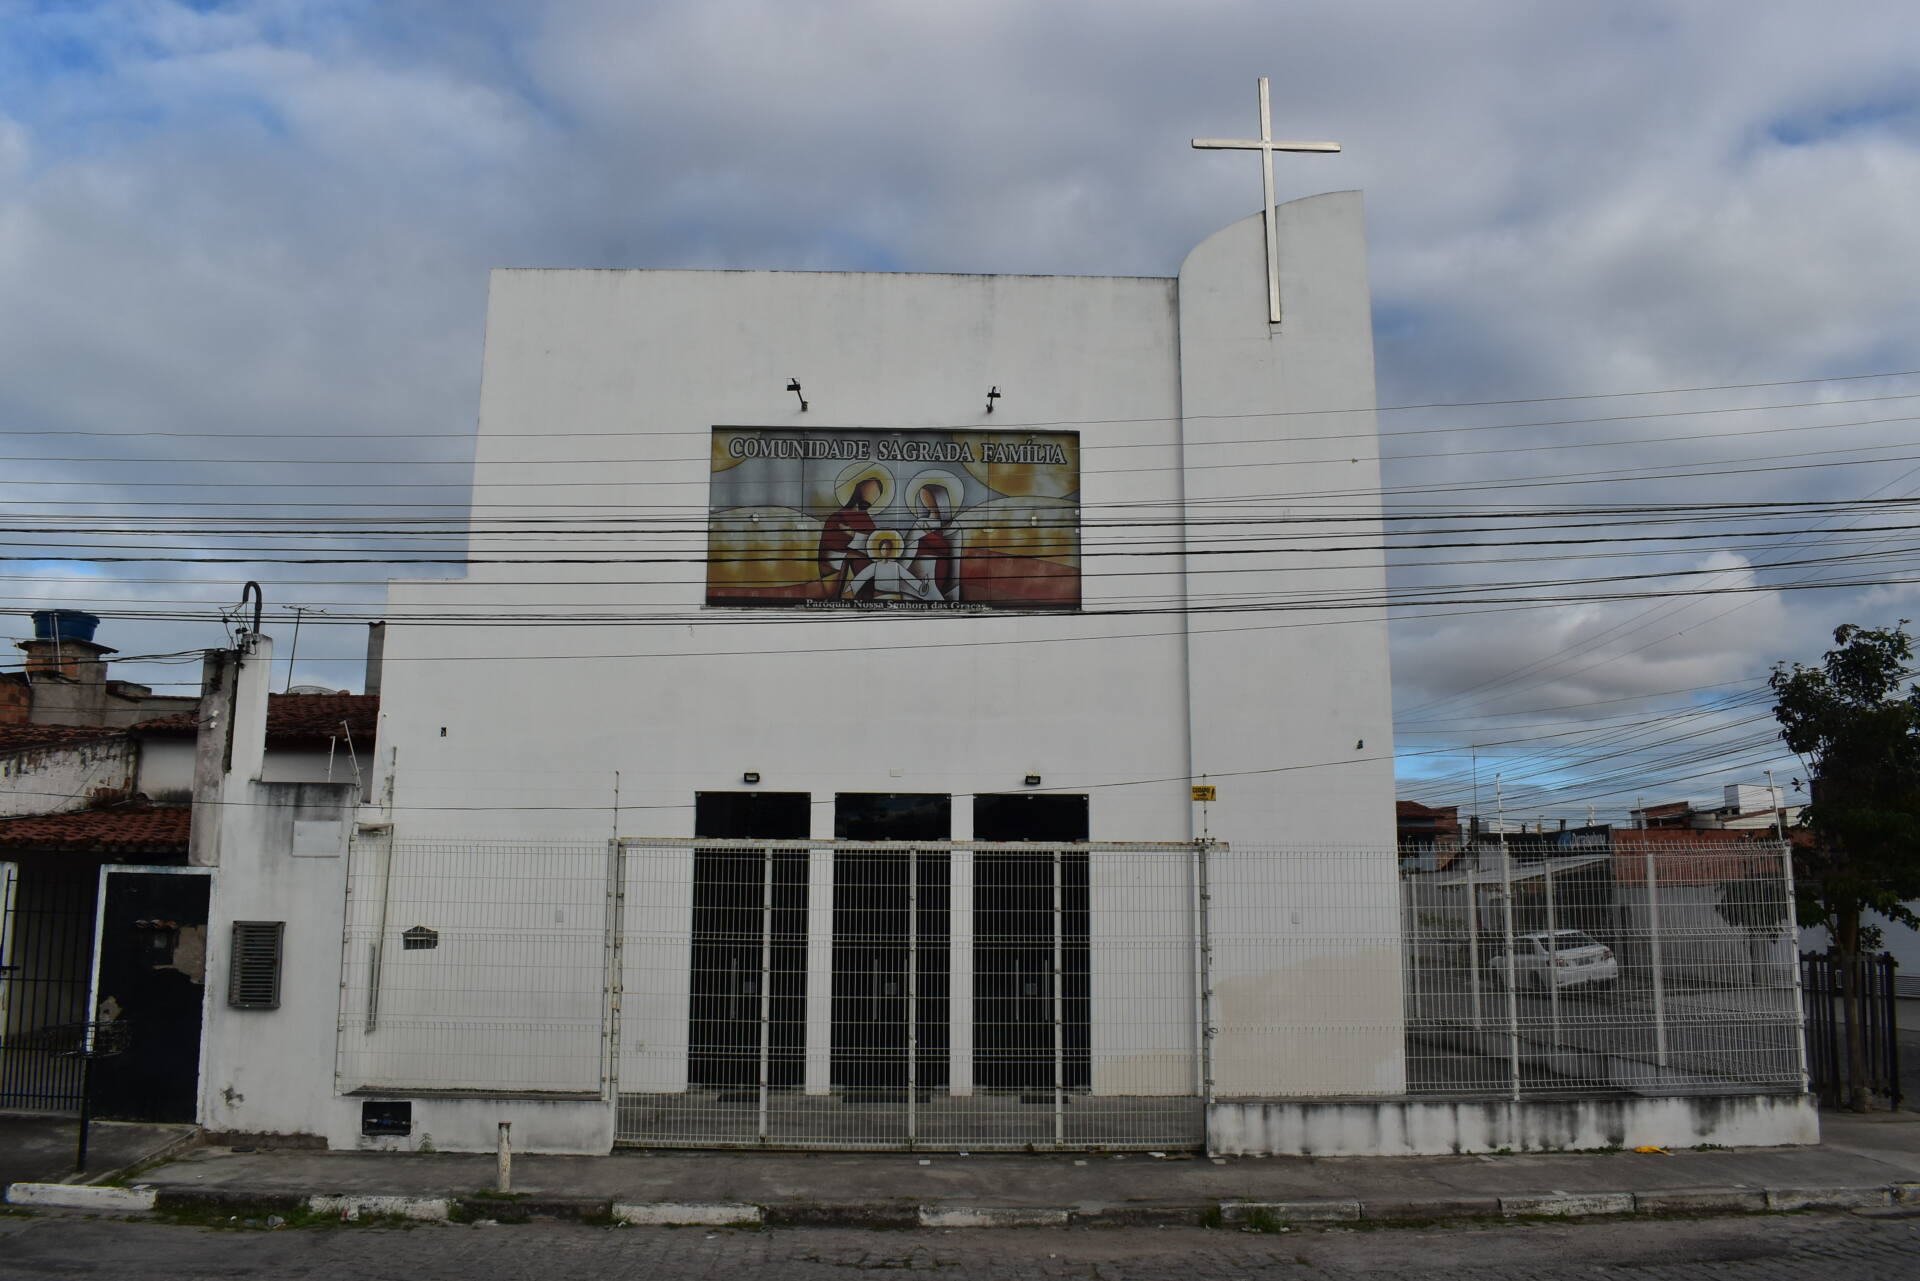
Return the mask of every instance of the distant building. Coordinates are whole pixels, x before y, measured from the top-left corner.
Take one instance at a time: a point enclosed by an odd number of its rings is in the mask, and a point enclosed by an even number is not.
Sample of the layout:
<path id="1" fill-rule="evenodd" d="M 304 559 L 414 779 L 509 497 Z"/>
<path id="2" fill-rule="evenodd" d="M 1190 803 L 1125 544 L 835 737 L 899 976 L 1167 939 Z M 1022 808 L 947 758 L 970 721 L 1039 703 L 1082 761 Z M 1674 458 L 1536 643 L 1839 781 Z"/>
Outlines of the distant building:
<path id="1" fill-rule="evenodd" d="M 1431 807 L 1415 801 L 1397 800 L 1395 813 L 1398 844 L 1403 862 L 1413 860 L 1432 870 L 1443 869 L 1462 848 L 1461 831 L 1457 806 Z"/>
<path id="2" fill-rule="evenodd" d="M 34 636 L 14 644 L 27 655 L 22 671 L 0 673 L 0 724 L 124 727 L 190 710 L 198 702 L 195 696 L 155 695 L 149 686 L 106 677 L 107 656 L 118 651 L 93 639 L 98 617 L 76 610 L 47 610 L 33 613 Z"/>
<path id="3" fill-rule="evenodd" d="M 1784 819 L 1789 829 L 1798 823 L 1804 806 L 1786 804 L 1783 788 L 1748 784 L 1728 784 L 1724 790 L 1722 804 L 1716 807 L 1694 805 L 1686 801 L 1667 802 L 1632 811 L 1632 826 L 1640 829 L 1749 830 L 1775 828 Z"/>

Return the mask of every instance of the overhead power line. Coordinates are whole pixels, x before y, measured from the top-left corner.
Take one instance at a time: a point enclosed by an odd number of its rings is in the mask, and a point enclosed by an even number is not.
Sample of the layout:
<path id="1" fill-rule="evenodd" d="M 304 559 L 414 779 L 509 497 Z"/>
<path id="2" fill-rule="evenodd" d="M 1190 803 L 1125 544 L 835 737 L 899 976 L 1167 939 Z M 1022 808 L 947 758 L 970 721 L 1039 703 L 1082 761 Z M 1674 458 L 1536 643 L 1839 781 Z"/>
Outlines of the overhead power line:
<path id="1" fill-rule="evenodd" d="M 1675 395 L 1864 381 L 1920 375 L 1918 369 L 1740 383 L 1547 395 L 1485 400 L 1412 402 L 1383 406 L 1370 405 L 1191 416 L 1197 418 L 1227 419 L 1304 417 L 1361 413 L 1385 413 L 1441 409 L 1481 408 L 1664 395 Z M 0 436 L 73 435 L 71 436 L 282 439 L 283 433 L 144 430 L 128 431 L 46 428 L 0 429 Z M 984 425 L 973 422 L 952 426 L 949 430 L 1009 430 L 1065 425 L 1118 425 L 1169 421 L 1164 415 L 1147 417 L 1074 420 L 1014 421 Z M 472 439 L 472 431 L 451 432 L 381 433 L 328 432 L 326 439 Z M 486 433 L 491 438 L 625 437 L 635 433 L 625 431 L 606 432 L 534 433 Z"/>

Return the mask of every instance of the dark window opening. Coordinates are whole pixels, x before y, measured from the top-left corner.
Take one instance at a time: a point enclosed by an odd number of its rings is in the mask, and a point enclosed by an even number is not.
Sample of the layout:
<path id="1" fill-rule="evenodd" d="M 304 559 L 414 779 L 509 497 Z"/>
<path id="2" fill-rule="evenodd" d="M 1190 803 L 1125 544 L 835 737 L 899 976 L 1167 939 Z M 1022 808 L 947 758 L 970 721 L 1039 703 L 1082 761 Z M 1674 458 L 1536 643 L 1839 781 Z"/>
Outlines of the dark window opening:
<path id="1" fill-rule="evenodd" d="M 808 851 L 804 850 L 697 849 L 694 860 L 689 1027 L 689 1080 L 693 1085 L 758 1088 L 764 1027 L 768 1085 L 795 1088 L 803 1083 L 805 1008 Z M 804 840 L 809 836 L 811 796 L 807 793 L 705 792 L 696 794 L 696 837 L 715 840 Z"/>
<path id="2" fill-rule="evenodd" d="M 944 852 L 839 852 L 834 855 L 834 876 L 831 1083 L 852 1101 L 899 1099 L 910 1084 L 918 1095 L 948 1088 L 950 1013 L 949 943 L 950 859 Z"/>
<path id="3" fill-rule="evenodd" d="M 974 797 L 974 840 L 985 842 L 1039 841 L 1052 843 L 1085 842 L 1090 839 L 1089 797 L 1083 794 L 979 794 Z"/>
<path id="4" fill-rule="evenodd" d="M 975 1000 L 975 1081 L 978 1088 L 1032 1093 L 1061 1088 L 1082 1092 L 1090 1087 L 1089 1034 L 1090 1007 L 1088 858 L 1085 853 L 1038 851 L 1031 853 L 979 853 L 974 858 Z"/>
<path id="5" fill-rule="evenodd" d="M 696 793 L 694 834 L 698 838 L 727 839 L 804 840 L 810 836 L 811 814 L 811 794 L 802 792 L 700 792 Z"/>
<path id="6" fill-rule="evenodd" d="M 943 794 L 841 793 L 835 797 L 835 838 L 841 840 L 878 841 L 948 841 L 951 837 L 951 795 Z"/>

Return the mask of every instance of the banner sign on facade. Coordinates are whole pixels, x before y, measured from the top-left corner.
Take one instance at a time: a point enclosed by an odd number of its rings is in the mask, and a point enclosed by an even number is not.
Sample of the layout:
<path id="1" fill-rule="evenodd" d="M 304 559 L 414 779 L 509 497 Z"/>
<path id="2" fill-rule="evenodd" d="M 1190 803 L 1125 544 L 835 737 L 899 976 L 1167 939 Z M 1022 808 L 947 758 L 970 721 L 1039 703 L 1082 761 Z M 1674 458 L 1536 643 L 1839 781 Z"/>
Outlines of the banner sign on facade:
<path id="1" fill-rule="evenodd" d="M 717 606 L 924 610 L 1070 610 L 1080 608 L 1079 440 L 1076 432 L 797 430 L 722 427 L 712 430 L 707 605 Z"/>

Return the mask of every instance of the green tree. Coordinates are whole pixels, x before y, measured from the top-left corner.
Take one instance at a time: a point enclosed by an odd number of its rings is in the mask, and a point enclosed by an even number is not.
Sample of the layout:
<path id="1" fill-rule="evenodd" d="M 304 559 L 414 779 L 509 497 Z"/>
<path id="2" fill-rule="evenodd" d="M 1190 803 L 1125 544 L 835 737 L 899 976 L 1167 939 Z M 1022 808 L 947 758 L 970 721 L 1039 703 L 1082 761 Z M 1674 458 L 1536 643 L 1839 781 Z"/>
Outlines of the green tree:
<path id="1" fill-rule="evenodd" d="M 1777 664 L 1769 680 L 1785 744 L 1808 763 L 1810 801 L 1804 819 L 1812 844 L 1797 851 L 1796 876 L 1801 924 L 1828 926 L 1842 967 L 1848 1044 L 1848 1107 L 1866 1107 L 1860 985 L 1863 912 L 1871 911 L 1912 926 L 1920 922 L 1904 901 L 1920 898 L 1920 689 L 1907 685 L 1913 644 L 1902 619 L 1896 627 L 1873 629 L 1847 624 L 1834 631 L 1835 645 L 1818 666 Z"/>

